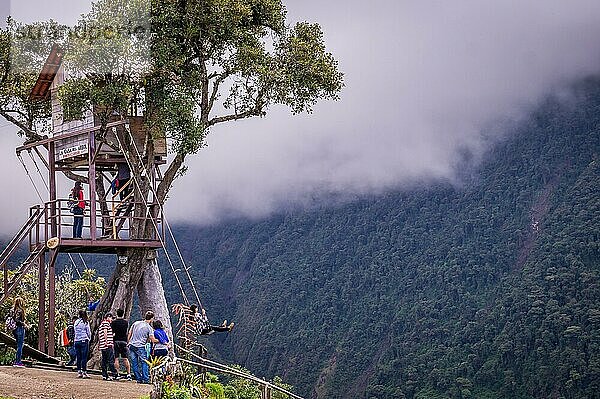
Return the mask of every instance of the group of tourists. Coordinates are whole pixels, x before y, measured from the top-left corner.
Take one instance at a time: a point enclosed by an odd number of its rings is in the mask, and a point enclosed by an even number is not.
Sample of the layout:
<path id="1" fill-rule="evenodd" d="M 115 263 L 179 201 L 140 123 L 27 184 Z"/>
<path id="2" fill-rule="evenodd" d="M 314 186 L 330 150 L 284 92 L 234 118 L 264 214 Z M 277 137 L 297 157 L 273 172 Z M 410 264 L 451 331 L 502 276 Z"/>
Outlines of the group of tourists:
<path id="1" fill-rule="evenodd" d="M 169 338 L 160 320 L 154 320 L 154 314 L 150 311 L 146 312 L 144 319 L 136 322 L 129 326 L 128 320 L 124 318 L 124 309 L 117 309 L 115 318 L 111 312 L 105 314 L 98 328 L 98 348 L 101 353 L 101 367 L 103 379 L 108 381 L 121 379 L 119 372 L 121 360 L 127 374 L 123 379 L 132 380 L 132 375 L 138 383 L 149 383 L 149 370 L 146 361 L 149 357 L 158 357 L 167 356 L 170 348 Z M 81 310 L 78 317 L 73 319 L 67 330 L 69 344 L 68 350 L 70 357 L 69 365 L 75 365 L 79 378 L 89 378 L 87 371 L 88 350 L 91 339 L 91 333 L 86 310 Z"/>
<path id="2" fill-rule="evenodd" d="M 139 383 L 149 383 L 149 369 L 146 360 L 151 357 L 159 357 L 168 356 L 171 345 L 167 334 L 161 321 L 155 320 L 153 311 L 146 312 L 143 320 L 137 321 L 130 326 L 123 309 L 117 309 L 115 318 L 111 312 L 105 314 L 98 328 L 98 348 L 101 353 L 101 367 L 103 380 L 114 380 L 121 379 L 118 371 L 121 365 L 125 368 L 127 374 L 123 379 L 132 380 L 132 370 L 134 379 Z M 63 332 L 61 340 L 67 348 L 70 359 L 67 366 L 76 366 L 77 378 L 90 378 L 87 372 L 87 366 L 89 351 L 89 347 L 92 337 L 88 315 L 88 310 L 94 311 L 99 301 L 93 301 L 86 308 L 79 311 L 77 316 L 72 317 L 67 328 Z M 26 325 L 24 300 L 17 296 L 5 322 L 7 329 L 12 330 L 16 343 L 16 353 L 14 367 L 24 367 L 21 361 L 22 357 Z M 205 335 L 217 332 L 228 332 L 233 329 L 234 323 L 227 324 L 226 320 L 220 326 L 211 325 L 204 309 L 198 310 L 197 305 L 191 305 L 189 315 L 190 319 L 198 329 L 199 335 Z"/>

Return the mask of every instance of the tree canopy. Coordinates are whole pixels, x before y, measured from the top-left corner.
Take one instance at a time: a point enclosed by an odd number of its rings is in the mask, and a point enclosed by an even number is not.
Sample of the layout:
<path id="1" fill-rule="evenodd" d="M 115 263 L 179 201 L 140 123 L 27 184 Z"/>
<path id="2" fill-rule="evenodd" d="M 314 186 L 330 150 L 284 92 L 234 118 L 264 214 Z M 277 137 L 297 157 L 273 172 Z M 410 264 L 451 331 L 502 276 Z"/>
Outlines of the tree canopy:
<path id="1" fill-rule="evenodd" d="M 25 32 L 38 32 L 20 48 L 18 54 L 42 60 L 52 44 L 58 44 L 66 50 L 65 63 L 69 71 L 68 79 L 59 94 L 66 120 L 80 119 L 86 111 L 92 109 L 103 123 L 116 113 L 124 117 L 132 107 L 144 113 L 152 134 L 166 134 L 174 157 L 165 174 L 165 178 L 159 190 L 160 197 L 164 200 L 173 180 L 182 169 L 186 157 L 203 147 L 207 135 L 215 125 L 246 118 L 265 116 L 272 105 L 279 104 L 289 107 L 293 113 L 310 112 L 319 99 L 337 99 L 343 85 L 343 76 L 333 55 L 327 51 L 320 25 L 303 21 L 290 26 L 287 21 L 285 7 L 280 0 L 101 0 L 94 3 L 90 12 L 73 28 L 62 27 L 51 21 L 30 25 L 19 24 L 13 21 L 0 37 L 0 57 L 3 62 L 4 79 L 0 84 L 0 114 L 20 127 L 32 140 L 42 133 L 35 128 L 50 115 L 48 102 L 31 101 L 27 96 L 36 77 L 35 72 L 11 68 L 11 43 Z"/>

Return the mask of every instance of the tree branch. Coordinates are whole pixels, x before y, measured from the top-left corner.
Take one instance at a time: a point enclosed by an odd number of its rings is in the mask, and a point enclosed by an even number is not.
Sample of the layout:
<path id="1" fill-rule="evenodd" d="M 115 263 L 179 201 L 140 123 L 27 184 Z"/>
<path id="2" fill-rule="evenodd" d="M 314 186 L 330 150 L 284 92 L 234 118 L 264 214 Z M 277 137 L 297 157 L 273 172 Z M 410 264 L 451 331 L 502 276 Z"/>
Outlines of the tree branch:
<path id="1" fill-rule="evenodd" d="M 247 110 L 240 113 L 236 112 L 232 114 L 223 116 L 215 117 L 208 121 L 208 127 L 216 125 L 216 124 L 234 120 L 238 120 L 255 116 L 261 116 L 263 113 L 264 104 L 261 99 L 257 99 L 255 104 L 252 108 Z"/>
<path id="2" fill-rule="evenodd" d="M 62 171 L 62 172 L 65 176 L 71 180 L 76 181 L 78 181 L 84 184 L 88 184 L 88 178 L 84 176 L 79 175 L 71 171 L 65 170 Z"/>
<path id="3" fill-rule="evenodd" d="M 42 136 L 41 136 L 29 128 L 21 122 L 4 110 L 0 110 L 0 115 L 4 117 L 8 121 L 16 126 L 21 129 L 27 138 L 32 141 L 37 141 L 42 139 Z"/>
<path id="4" fill-rule="evenodd" d="M 182 153 L 177 153 L 175 157 L 169 166 L 163 177 L 163 179 L 159 185 L 157 191 L 158 202 L 163 205 L 170 188 L 185 160 L 186 154 Z"/>
<path id="5" fill-rule="evenodd" d="M 224 71 L 223 73 L 216 75 L 217 79 L 214 81 L 213 85 L 212 90 L 208 104 L 208 111 L 210 114 L 210 110 L 212 110 L 213 106 L 218 94 L 218 90 L 220 86 L 221 83 L 231 75 L 231 71 Z M 211 78 L 212 74 L 209 76 L 209 80 Z"/>

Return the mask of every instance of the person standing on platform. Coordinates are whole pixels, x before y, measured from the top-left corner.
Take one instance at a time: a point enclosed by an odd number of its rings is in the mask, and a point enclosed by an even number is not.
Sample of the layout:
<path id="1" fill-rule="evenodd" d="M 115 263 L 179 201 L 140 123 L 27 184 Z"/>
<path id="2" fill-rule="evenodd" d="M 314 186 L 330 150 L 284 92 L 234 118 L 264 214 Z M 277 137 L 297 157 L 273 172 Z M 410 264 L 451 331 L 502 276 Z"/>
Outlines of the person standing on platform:
<path id="1" fill-rule="evenodd" d="M 74 215 L 73 230 L 73 238 L 79 239 L 82 238 L 83 220 L 84 216 L 85 202 L 81 182 L 77 181 L 74 186 L 71 192 L 71 200 L 74 201 L 74 205 L 72 211 Z"/>
<path id="2" fill-rule="evenodd" d="M 119 359 L 122 359 L 127 373 L 126 379 L 130 381 L 131 379 L 131 372 L 129 360 L 128 361 L 129 354 L 127 340 L 128 342 L 128 332 L 129 324 L 128 320 L 124 318 L 124 310 L 119 308 L 116 312 L 117 318 L 111 322 L 111 326 L 114 336 L 114 345 L 115 361 L 114 365 L 116 370 L 119 371 Z"/>
<path id="3" fill-rule="evenodd" d="M 118 188 L 120 189 L 126 185 L 130 181 L 131 175 L 130 169 L 127 163 L 123 162 L 118 164 L 118 171 L 117 176 Z M 130 183 L 124 190 L 120 192 L 120 199 L 123 201 L 131 193 L 133 188 Z"/>
<path id="4" fill-rule="evenodd" d="M 149 382 L 149 372 L 148 365 L 146 362 L 147 358 L 146 345 L 147 342 L 155 343 L 159 341 L 154 336 L 154 331 L 151 325 L 154 318 L 153 312 L 150 311 L 146 312 L 144 320 L 137 321 L 131 326 L 128 337 L 129 345 L 129 349 L 131 360 L 131 364 L 137 383 L 148 384 Z"/>
<path id="5" fill-rule="evenodd" d="M 91 333 L 86 310 L 79 310 L 79 318 L 75 321 L 74 326 L 75 335 L 74 344 L 76 352 L 76 362 L 78 374 L 78 378 L 90 378 L 87 373 L 87 363 L 88 359 L 89 343 L 91 339 Z"/>

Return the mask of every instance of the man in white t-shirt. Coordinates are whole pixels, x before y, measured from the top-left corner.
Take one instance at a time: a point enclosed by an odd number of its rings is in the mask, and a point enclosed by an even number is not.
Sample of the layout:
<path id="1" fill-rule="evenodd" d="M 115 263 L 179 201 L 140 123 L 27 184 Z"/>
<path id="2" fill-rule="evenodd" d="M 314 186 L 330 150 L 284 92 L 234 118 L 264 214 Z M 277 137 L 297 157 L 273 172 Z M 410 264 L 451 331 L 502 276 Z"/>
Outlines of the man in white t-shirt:
<path id="1" fill-rule="evenodd" d="M 129 331 L 128 338 L 129 349 L 131 360 L 131 365 L 136 379 L 138 383 L 149 384 L 149 371 L 147 362 L 147 354 L 145 346 L 147 342 L 157 342 L 157 340 L 154 336 L 154 331 L 151 325 L 154 318 L 153 312 L 149 311 L 145 315 L 145 319 L 135 322 L 131 327 Z"/>

